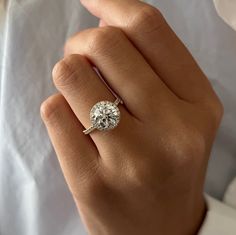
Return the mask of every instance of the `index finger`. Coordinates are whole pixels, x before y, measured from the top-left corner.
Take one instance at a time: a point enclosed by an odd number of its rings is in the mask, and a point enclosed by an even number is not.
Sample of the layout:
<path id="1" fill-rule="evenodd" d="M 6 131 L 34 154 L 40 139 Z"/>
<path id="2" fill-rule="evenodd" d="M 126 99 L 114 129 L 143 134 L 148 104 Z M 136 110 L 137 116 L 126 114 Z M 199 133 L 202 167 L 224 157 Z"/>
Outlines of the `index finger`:
<path id="1" fill-rule="evenodd" d="M 137 0 L 121 0 L 117 1 L 113 0 L 95 0 L 91 1 L 87 0 L 81 0 L 82 4 L 93 14 L 102 19 L 106 24 L 121 28 L 135 45 L 143 55 L 151 66 L 169 88 L 180 98 L 184 100 L 194 102 L 194 101 L 207 100 L 210 96 L 215 98 L 215 94 L 208 80 L 184 45 L 169 26 L 159 10 L 147 4 Z"/>

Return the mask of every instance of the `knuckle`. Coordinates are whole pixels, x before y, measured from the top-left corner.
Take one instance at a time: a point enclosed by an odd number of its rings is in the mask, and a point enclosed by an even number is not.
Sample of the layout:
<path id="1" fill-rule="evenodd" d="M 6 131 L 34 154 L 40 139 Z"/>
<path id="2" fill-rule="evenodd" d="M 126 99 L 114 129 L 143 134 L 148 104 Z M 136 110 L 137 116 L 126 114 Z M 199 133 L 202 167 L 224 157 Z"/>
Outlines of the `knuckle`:
<path id="1" fill-rule="evenodd" d="M 205 156 L 206 147 L 206 143 L 204 135 L 197 130 L 195 130 L 193 129 L 187 136 L 185 141 L 183 142 L 182 142 L 180 154 L 181 152 L 180 156 L 186 156 L 183 158 L 184 162 L 188 162 L 187 159 L 190 160 L 191 163 L 192 159 L 198 158 L 201 156 Z M 192 157 L 189 157 L 190 156 Z"/>
<path id="2" fill-rule="evenodd" d="M 215 105 L 215 113 L 214 111 L 215 115 L 214 113 L 215 118 L 218 123 L 220 122 L 224 114 L 224 107 L 222 102 L 218 99 Z"/>
<path id="3" fill-rule="evenodd" d="M 68 39 L 67 40 L 65 43 L 64 48 L 64 55 L 70 55 L 73 50 L 73 49 L 75 42 L 79 36 L 80 33 L 77 33 L 73 36 L 72 36 Z"/>
<path id="4" fill-rule="evenodd" d="M 109 193 L 111 191 L 110 187 L 104 182 L 105 181 L 100 179 L 102 178 L 94 178 L 87 180 L 86 184 L 83 184 L 83 192 L 74 193 L 74 196 L 78 201 L 86 203 L 93 203 L 99 201 L 97 200 L 102 200 L 106 199 L 108 195 L 106 194 Z"/>
<path id="5" fill-rule="evenodd" d="M 133 28 L 137 30 L 140 28 L 142 28 L 143 32 L 150 32 L 159 28 L 165 23 L 165 20 L 161 12 L 156 8 L 149 5 L 144 5 L 132 18 L 129 22 L 129 24 L 128 26 Z"/>
<path id="6" fill-rule="evenodd" d="M 126 180 L 131 184 L 136 188 L 141 188 L 145 185 L 147 184 L 147 183 L 150 179 L 150 174 L 155 174 L 154 171 L 156 171 L 156 164 L 153 158 L 149 158 L 151 159 L 145 159 L 145 161 L 135 160 L 127 161 L 126 165 L 124 169 L 122 169 L 122 174 L 125 175 Z"/>
<path id="7" fill-rule="evenodd" d="M 74 197 L 75 198 L 80 201 L 83 200 L 87 200 L 89 199 L 89 195 L 92 195 L 97 191 L 101 190 L 102 182 L 99 171 L 99 163 L 94 160 L 85 165 L 81 166 L 79 166 L 79 175 L 78 179 L 75 180 L 74 185 L 71 185 L 71 190 Z"/>
<path id="8" fill-rule="evenodd" d="M 63 98 L 60 94 L 58 94 L 53 96 L 52 96 L 47 99 L 41 104 L 40 108 L 40 112 L 42 119 L 46 122 L 50 121 L 51 120 L 55 120 L 58 115 L 58 111 Z"/>
<path id="9" fill-rule="evenodd" d="M 68 38 L 64 45 L 63 51 L 64 49 L 64 55 L 69 55 L 69 53 L 71 49 L 72 39 L 73 41 L 72 37 L 70 38 Z"/>
<path id="10" fill-rule="evenodd" d="M 208 104 L 208 107 L 207 107 L 209 111 L 212 122 L 213 122 L 214 126 L 218 127 L 219 126 L 224 114 L 224 107 L 222 103 L 218 97 L 215 98 L 217 99 L 215 99 Z"/>
<path id="11" fill-rule="evenodd" d="M 68 85 L 68 82 L 72 79 L 70 78 L 74 75 L 74 71 L 71 68 L 68 63 L 68 60 L 66 63 L 65 60 L 61 60 L 54 66 L 53 71 L 53 80 L 56 87 L 65 87 L 63 86 Z"/>
<path id="12" fill-rule="evenodd" d="M 116 47 L 119 43 L 122 38 L 123 34 L 121 30 L 117 28 L 110 26 L 105 26 L 107 27 L 102 27 L 95 30 L 94 29 L 92 33 L 91 31 L 90 37 L 88 41 L 88 48 L 91 53 L 98 53 L 106 51 L 108 51 L 112 48 Z"/>
<path id="13" fill-rule="evenodd" d="M 71 55 L 66 58 L 58 62 L 55 66 L 53 70 L 53 80 L 56 87 L 63 89 L 68 87 L 72 87 L 72 86 L 77 78 L 77 73 L 79 69 L 80 71 L 81 63 L 82 59 L 80 55 Z"/>
<path id="14" fill-rule="evenodd" d="M 213 117 L 217 125 L 219 126 L 220 123 L 223 117 L 224 113 L 224 107 L 222 103 L 220 102 L 222 101 L 218 101 L 217 103 L 216 101 L 215 107 L 213 111 Z"/>
<path id="15" fill-rule="evenodd" d="M 183 131 L 181 133 L 176 135 L 176 129 L 172 133 L 170 132 L 168 139 L 168 143 L 171 143 L 169 147 L 169 156 L 173 156 L 174 153 L 175 159 L 172 159 L 173 167 L 174 168 L 178 165 L 179 169 L 186 166 L 186 164 L 190 163 L 195 159 L 199 159 L 199 157 L 204 156 L 205 156 L 206 147 L 206 143 L 204 134 L 200 132 L 197 128 L 194 127 L 190 128 L 183 123 L 184 124 L 180 127 Z"/>
<path id="16" fill-rule="evenodd" d="M 126 178 L 130 180 L 135 187 L 141 187 L 146 184 L 145 183 L 147 178 L 147 177 L 150 172 L 150 165 L 148 169 L 147 169 L 145 165 L 147 164 L 143 164 L 143 166 L 141 167 L 130 167 L 129 172 L 129 176 Z"/>

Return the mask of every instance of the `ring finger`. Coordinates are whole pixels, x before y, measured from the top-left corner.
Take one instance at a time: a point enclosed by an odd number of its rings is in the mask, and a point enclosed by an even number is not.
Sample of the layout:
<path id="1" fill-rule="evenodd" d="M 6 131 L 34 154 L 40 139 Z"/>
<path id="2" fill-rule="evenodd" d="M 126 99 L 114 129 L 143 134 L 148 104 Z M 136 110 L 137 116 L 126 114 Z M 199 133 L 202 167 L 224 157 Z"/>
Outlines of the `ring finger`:
<path id="1" fill-rule="evenodd" d="M 87 128 L 91 126 L 89 115 L 91 109 L 97 102 L 104 101 L 115 102 L 115 97 L 109 90 L 103 82 L 92 68 L 89 62 L 83 56 L 79 55 L 71 55 L 57 63 L 53 70 L 53 78 L 55 85 L 65 98 L 71 107 L 71 108 L 84 127 Z M 99 152 L 104 150 L 100 148 L 101 144 L 108 143 L 112 141 L 120 144 L 120 142 L 125 141 L 125 137 L 127 137 L 127 134 L 125 134 L 127 127 L 130 124 L 135 125 L 131 119 L 136 119 L 128 113 L 123 105 L 118 105 L 121 113 L 121 119 L 118 127 L 111 131 L 107 132 L 101 132 L 95 131 L 91 133 L 91 136 L 98 148 Z"/>

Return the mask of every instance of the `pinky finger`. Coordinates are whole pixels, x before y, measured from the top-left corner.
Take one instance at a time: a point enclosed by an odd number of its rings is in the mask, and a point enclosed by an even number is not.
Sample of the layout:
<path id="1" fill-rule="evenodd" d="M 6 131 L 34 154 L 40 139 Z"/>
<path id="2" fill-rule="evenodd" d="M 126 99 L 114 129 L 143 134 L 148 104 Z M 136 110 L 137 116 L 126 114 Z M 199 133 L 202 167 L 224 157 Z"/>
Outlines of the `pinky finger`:
<path id="1" fill-rule="evenodd" d="M 68 185 L 73 195 L 76 199 L 80 194 L 80 187 L 81 183 L 87 180 L 90 176 L 94 174 L 98 164 L 98 152 L 93 142 L 89 136 L 83 134 L 83 127 L 72 111 L 70 107 L 64 98 L 61 94 L 57 94 L 48 98 L 41 106 L 41 116 L 47 129 L 50 138 L 56 153 L 62 169 L 64 175 Z"/>

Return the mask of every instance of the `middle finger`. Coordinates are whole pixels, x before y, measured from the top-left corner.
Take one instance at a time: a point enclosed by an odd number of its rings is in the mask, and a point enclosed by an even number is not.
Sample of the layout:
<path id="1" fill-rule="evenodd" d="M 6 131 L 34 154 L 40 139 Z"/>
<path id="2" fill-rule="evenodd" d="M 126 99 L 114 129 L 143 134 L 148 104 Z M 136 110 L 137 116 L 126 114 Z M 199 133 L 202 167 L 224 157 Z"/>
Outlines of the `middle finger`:
<path id="1" fill-rule="evenodd" d="M 65 55 L 74 54 L 81 54 L 87 57 L 99 70 L 110 86 L 119 96 L 123 98 L 124 102 L 133 115 L 144 120 L 153 103 L 161 108 L 161 105 L 166 103 L 174 95 L 166 86 L 150 66 L 139 52 L 132 44 L 121 30 L 113 27 L 108 26 L 103 28 L 90 29 L 80 32 L 69 40 L 66 45 L 65 50 Z"/>

